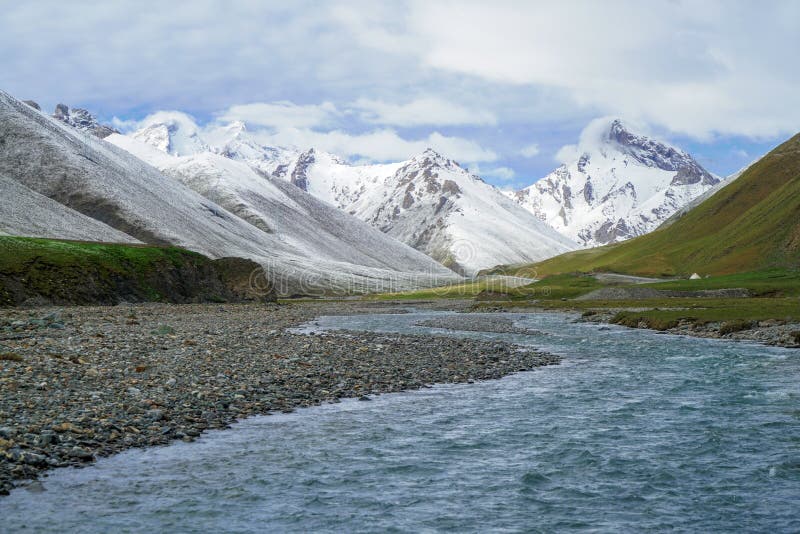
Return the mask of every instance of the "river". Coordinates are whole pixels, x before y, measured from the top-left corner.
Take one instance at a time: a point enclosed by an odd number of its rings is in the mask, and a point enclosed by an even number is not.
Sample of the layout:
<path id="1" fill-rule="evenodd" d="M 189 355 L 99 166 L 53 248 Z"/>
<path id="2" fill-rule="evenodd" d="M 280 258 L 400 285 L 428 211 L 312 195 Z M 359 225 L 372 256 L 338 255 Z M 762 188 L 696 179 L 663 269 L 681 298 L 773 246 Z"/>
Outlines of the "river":
<path id="1" fill-rule="evenodd" d="M 268 532 L 567 531 L 800 531 L 800 354 L 796 350 L 658 334 L 654 332 L 574 322 L 572 315 L 543 313 L 513 315 L 518 325 L 539 331 L 532 335 L 448 331 L 414 326 L 421 320 L 442 316 L 442 312 L 320 318 L 306 330 L 348 329 L 450 335 L 509 340 L 563 355 L 563 363 L 493 381 L 434 387 L 418 391 L 374 397 L 371 402 L 349 401 L 241 421 L 229 430 L 210 432 L 194 443 L 123 452 L 83 469 L 58 470 L 30 489 L 18 489 L 0 500 L 0 531 L 67 532 Z"/>

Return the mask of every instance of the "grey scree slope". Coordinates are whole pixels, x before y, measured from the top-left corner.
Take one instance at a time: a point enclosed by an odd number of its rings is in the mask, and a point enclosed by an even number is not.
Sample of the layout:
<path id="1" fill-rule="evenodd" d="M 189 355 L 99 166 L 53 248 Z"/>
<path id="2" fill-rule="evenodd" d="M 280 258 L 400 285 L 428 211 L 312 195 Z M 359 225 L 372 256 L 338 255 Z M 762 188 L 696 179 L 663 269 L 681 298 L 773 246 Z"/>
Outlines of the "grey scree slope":
<path id="1" fill-rule="evenodd" d="M 39 112 L 5 93 L 0 94 L 0 173 L 34 191 L 145 243 L 183 246 L 214 258 L 232 256 L 251 258 L 261 263 L 284 282 L 282 286 L 287 292 L 324 288 L 359 291 L 386 289 L 391 280 L 394 289 L 409 288 L 455 278 L 452 273 L 430 259 L 387 237 L 381 254 L 363 254 L 333 259 L 319 259 L 314 251 L 303 247 L 303 235 L 282 235 L 264 232 L 123 150 L 75 130 Z M 367 226 L 354 219 L 351 225 L 335 229 L 341 239 L 357 239 Z M 393 265 L 393 257 L 403 258 L 398 267 Z M 341 247 L 349 255 L 354 247 Z"/>

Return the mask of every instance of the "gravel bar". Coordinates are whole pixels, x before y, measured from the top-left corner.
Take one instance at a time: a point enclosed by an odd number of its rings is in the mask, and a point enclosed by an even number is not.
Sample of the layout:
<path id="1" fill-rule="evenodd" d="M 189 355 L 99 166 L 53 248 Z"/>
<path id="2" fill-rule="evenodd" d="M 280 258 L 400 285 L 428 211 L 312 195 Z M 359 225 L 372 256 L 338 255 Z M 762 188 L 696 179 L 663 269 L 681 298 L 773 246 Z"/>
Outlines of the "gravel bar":
<path id="1" fill-rule="evenodd" d="M 435 318 L 417 322 L 415 326 L 444 329 L 454 331 L 463 331 L 500 333 L 530 335 L 546 335 L 538 330 L 514 326 L 514 320 L 510 318 L 488 315 L 455 315 Z"/>
<path id="2" fill-rule="evenodd" d="M 54 467 L 81 466 L 128 448 L 162 445 L 174 440 L 193 441 L 206 429 L 219 429 L 247 416 L 280 412 L 354 397 L 368 400 L 370 395 L 421 388 L 434 384 L 496 379 L 508 374 L 559 362 L 557 357 L 505 343 L 436 336 L 359 333 L 310 335 L 292 334 L 286 330 L 322 315 L 404 312 L 409 304 L 346 302 L 310 302 L 285 305 L 249 304 L 201 305 L 172 305 L 152 304 L 31 310 L 5 309 L 0 312 L 0 495 Z"/>

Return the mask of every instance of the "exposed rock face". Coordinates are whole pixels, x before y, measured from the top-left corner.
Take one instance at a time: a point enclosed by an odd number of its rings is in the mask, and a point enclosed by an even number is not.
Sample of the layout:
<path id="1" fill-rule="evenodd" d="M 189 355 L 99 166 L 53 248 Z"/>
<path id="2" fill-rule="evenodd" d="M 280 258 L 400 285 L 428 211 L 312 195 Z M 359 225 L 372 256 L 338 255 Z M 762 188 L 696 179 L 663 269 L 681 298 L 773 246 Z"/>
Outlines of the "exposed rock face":
<path id="1" fill-rule="evenodd" d="M 576 157 L 574 161 L 566 163 L 538 182 L 513 194 L 512 198 L 539 218 L 586 248 L 625 240 L 652 231 L 679 209 L 717 184 L 719 180 L 704 169 L 687 153 L 659 141 L 632 133 L 618 119 L 607 123 L 592 123 L 581 136 L 581 144 L 575 147 Z"/>
<path id="2" fill-rule="evenodd" d="M 70 109 L 67 105 L 61 103 L 56 106 L 53 117 L 77 129 L 91 134 L 101 139 L 105 138 L 113 133 L 119 133 L 117 130 L 110 126 L 99 124 L 95 117 L 85 109 L 79 108 Z M 38 106 L 32 106 L 38 108 Z"/>
<path id="3" fill-rule="evenodd" d="M 309 167 L 315 162 L 315 152 L 313 148 L 306 152 L 302 153 L 298 158 L 293 171 L 292 170 L 290 182 L 304 191 L 308 191 L 308 177 L 307 175 Z"/>
<path id="4" fill-rule="evenodd" d="M 37 102 L 30 100 L 24 100 L 23 102 L 33 108 L 37 110 L 37 111 L 41 111 L 41 107 L 40 106 Z"/>
<path id="5" fill-rule="evenodd" d="M 705 185 L 713 185 L 719 181 L 704 169 L 688 154 L 668 145 L 644 136 L 638 136 L 630 132 L 625 128 L 620 120 L 614 120 L 609 130 L 608 140 L 616 143 L 621 147 L 637 161 L 648 167 L 653 167 L 665 170 L 677 172 L 675 184 L 682 185 L 701 182 Z"/>

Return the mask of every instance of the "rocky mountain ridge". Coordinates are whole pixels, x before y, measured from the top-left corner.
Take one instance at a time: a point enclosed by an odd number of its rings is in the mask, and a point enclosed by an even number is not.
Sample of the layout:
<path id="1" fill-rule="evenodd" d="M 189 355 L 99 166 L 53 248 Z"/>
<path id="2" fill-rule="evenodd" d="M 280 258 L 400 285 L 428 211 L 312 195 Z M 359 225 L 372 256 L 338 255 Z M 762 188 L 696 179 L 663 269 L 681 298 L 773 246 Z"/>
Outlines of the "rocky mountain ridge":
<path id="1" fill-rule="evenodd" d="M 534 184 L 509 195 L 514 200 L 537 217 L 584 247 L 592 247 L 626 240 L 654 230 L 681 208 L 716 185 L 720 180 L 704 169 L 691 155 L 668 144 L 630 131 L 621 121 L 616 119 L 610 122 L 597 121 L 585 129 L 579 144 L 574 147 L 574 157 Z"/>

